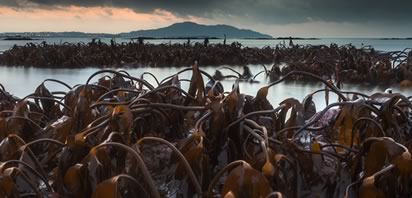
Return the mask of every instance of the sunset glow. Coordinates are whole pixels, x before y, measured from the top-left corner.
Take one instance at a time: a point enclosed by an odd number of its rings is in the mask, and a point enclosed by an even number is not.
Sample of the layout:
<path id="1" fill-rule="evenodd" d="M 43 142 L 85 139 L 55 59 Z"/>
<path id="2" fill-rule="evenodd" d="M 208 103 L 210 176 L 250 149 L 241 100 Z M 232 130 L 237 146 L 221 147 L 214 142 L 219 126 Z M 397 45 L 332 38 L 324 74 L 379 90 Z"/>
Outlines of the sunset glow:
<path id="1" fill-rule="evenodd" d="M 250 29 L 274 36 L 327 37 L 410 37 L 412 22 L 412 15 L 409 9 L 412 5 L 412 1 L 403 0 L 389 7 L 384 0 L 368 0 L 358 1 L 354 0 L 340 1 L 317 0 L 319 1 L 285 0 L 274 1 L 268 0 L 242 0 L 220 1 L 216 0 L 200 1 L 170 1 L 154 0 L 148 1 L 136 0 L 132 1 L 124 0 L 80 0 L 0 0 L 0 32 L 32 32 L 51 31 L 55 32 L 68 31 L 75 31 L 101 33 L 116 33 L 164 27 L 178 22 L 189 21 L 210 25 L 215 24 L 226 24 L 241 28 Z M 367 12 L 363 8 L 368 8 Z"/>
<path id="2" fill-rule="evenodd" d="M 193 17 L 180 18 L 167 11 L 156 10 L 152 13 L 138 13 L 130 9 L 126 8 L 94 7 L 88 8 L 73 6 L 67 7 L 54 7 L 51 9 L 17 9 L 6 7 L 0 7 L 0 32 L 13 32 L 36 31 L 74 31 L 93 32 L 116 33 L 136 30 L 141 29 L 146 29 L 162 27 L 176 22 L 180 22 L 188 20 L 193 21 L 200 21 L 200 19 Z"/>

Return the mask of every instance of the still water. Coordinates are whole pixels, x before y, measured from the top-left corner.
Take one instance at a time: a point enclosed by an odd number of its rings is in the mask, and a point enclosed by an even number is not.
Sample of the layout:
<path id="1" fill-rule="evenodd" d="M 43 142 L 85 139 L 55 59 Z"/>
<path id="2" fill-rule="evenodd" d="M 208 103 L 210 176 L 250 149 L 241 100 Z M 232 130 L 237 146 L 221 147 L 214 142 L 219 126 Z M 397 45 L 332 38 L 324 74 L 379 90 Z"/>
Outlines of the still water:
<path id="1" fill-rule="evenodd" d="M 36 88 L 44 79 L 53 78 L 58 79 L 72 86 L 79 84 L 84 84 L 93 73 L 99 70 L 98 68 L 70 69 L 31 68 L 19 67 L 0 67 L 0 83 L 3 84 L 7 91 L 19 97 L 23 97 L 33 92 Z M 273 106 L 277 106 L 282 101 L 287 98 L 292 97 L 302 101 L 306 95 L 319 89 L 324 88 L 324 84 L 309 82 L 292 82 L 284 83 L 284 82 L 272 87 L 269 91 L 268 98 Z M 343 89 L 349 91 L 358 91 L 363 93 L 370 94 L 377 92 L 384 92 L 387 88 L 391 88 L 395 92 L 399 92 L 408 96 L 412 96 L 412 89 L 402 89 L 397 85 L 390 87 L 367 85 L 355 85 L 345 84 Z M 160 80 L 166 77 L 175 74 L 184 68 L 135 68 L 131 69 L 124 69 L 132 75 L 138 77 L 144 72 L 152 72 Z M 268 78 L 267 80 L 263 74 L 256 78 L 260 83 L 240 82 L 240 92 L 255 96 L 257 91 L 263 86 L 269 83 Z M 323 108 L 325 105 L 324 93 L 314 95 L 314 97 L 317 107 Z M 60 85 L 52 82 L 47 82 L 46 87 L 52 91 L 61 91 L 67 89 Z M 235 80 L 233 79 L 222 81 L 225 91 L 230 91 Z M 250 70 L 255 74 L 263 69 L 261 66 L 250 65 Z M 191 71 L 180 74 L 179 79 L 191 79 Z M 203 70 L 213 75 L 217 67 L 202 67 Z M 153 85 L 156 85 L 155 80 L 146 74 L 145 79 Z M 220 69 L 221 72 L 226 75 L 233 74 L 230 70 Z M 190 83 L 182 81 L 182 88 L 187 89 Z M 336 101 L 337 98 L 331 92 L 331 101 Z M 242 67 L 233 67 L 238 71 L 242 71 Z M 205 84 L 208 80 L 207 77 L 204 77 Z M 92 81 L 96 83 L 98 76 Z"/>

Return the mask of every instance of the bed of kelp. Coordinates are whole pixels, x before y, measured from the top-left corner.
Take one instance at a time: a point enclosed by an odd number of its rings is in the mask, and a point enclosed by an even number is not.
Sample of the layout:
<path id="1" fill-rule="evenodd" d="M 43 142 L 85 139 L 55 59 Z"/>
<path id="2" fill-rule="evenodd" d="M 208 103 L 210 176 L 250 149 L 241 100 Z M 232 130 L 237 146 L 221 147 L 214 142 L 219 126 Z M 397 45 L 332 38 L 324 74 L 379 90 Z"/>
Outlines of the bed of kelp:
<path id="1" fill-rule="evenodd" d="M 131 76 L 125 71 L 101 70 L 90 76 L 86 83 L 72 87 L 55 79 L 45 79 L 33 93 L 21 99 L 11 96 L 4 87 L 0 87 L 0 197 L 366 197 L 412 197 L 411 120 L 411 107 L 410 97 L 394 93 L 377 93 L 370 95 L 340 90 L 331 82 L 309 73 L 295 71 L 274 82 L 259 89 L 255 96 L 245 95 L 239 88 L 239 81 L 235 82 L 231 90 L 224 90 L 221 84 L 195 65 L 153 84 L 148 83 L 145 79 L 155 77 L 146 72 L 139 76 Z M 284 96 L 285 100 L 279 104 L 271 104 L 266 97 L 271 88 L 284 80 L 297 76 L 304 76 L 324 83 L 326 88 L 308 94 L 302 101 Z M 318 109 L 312 98 L 315 94 L 324 94 L 327 105 L 325 109 Z M 51 83 L 62 84 L 62 91 L 49 91 L 46 86 Z M 192 72 L 192 78 L 188 80 L 178 78 L 181 72 Z M 330 94 L 337 94 L 339 101 L 329 101 Z M 181 83 L 190 83 L 188 90 L 182 89 Z"/>
<path id="2" fill-rule="evenodd" d="M 292 71 L 304 71 L 327 78 L 333 78 L 337 80 L 335 81 L 356 83 L 389 84 L 404 82 L 409 84 L 412 79 L 412 51 L 409 47 L 400 51 L 378 52 L 371 46 L 365 46 L 361 48 L 357 48 L 351 45 L 347 45 L 339 46 L 334 43 L 329 46 L 311 46 L 277 47 L 274 53 L 275 65 L 270 69 L 271 77 L 275 79 Z M 287 63 L 283 68 L 281 65 L 282 63 Z M 303 76 L 294 78 L 301 79 Z"/>
<path id="3" fill-rule="evenodd" d="M 162 67 L 190 66 L 195 60 L 200 60 L 203 65 L 217 66 L 224 65 L 233 65 L 271 63 L 273 59 L 273 49 L 267 47 L 262 49 L 242 47 L 240 43 L 235 42 L 229 45 L 217 44 L 213 44 L 206 45 L 201 43 L 185 44 L 170 44 L 166 43 L 160 44 L 156 44 L 133 42 L 129 42 L 117 43 L 113 41 L 110 45 L 99 41 L 94 41 L 87 43 L 76 43 L 50 44 L 43 42 L 39 44 L 29 43 L 23 46 L 14 46 L 0 55 L 0 65 L 17 66 L 50 67 L 56 68 L 61 67 L 68 68 L 91 67 L 119 67 L 124 66 L 137 67 L 141 66 Z"/>
<path id="4" fill-rule="evenodd" d="M 14 46 L 0 55 L 0 65 L 13 66 L 20 66 L 64 68 L 99 67 L 139 67 L 143 66 L 156 67 L 163 67 L 190 66 L 194 61 L 198 61 L 204 66 L 240 65 L 259 64 L 274 64 L 265 71 L 273 82 L 291 71 L 305 71 L 326 78 L 334 78 L 338 82 L 391 84 L 395 83 L 412 84 L 412 52 L 410 48 L 400 51 L 378 52 L 371 46 L 366 46 L 359 48 L 349 44 L 340 46 L 333 44 L 329 46 L 323 45 L 299 45 L 285 46 L 280 44 L 275 47 L 251 48 L 243 46 L 239 43 L 235 42 L 229 45 L 224 44 L 188 43 L 182 44 L 178 43 L 172 44 L 154 44 L 139 42 L 130 42 L 116 43 L 113 39 L 110 44 L 94 40 L 88 43 L 78 43 L 48 44 L 44 42 L 39 44 L 29 43 L 23 46 Z M 303 76 L 294 76 L 295 81 L 304 78 Z"/>

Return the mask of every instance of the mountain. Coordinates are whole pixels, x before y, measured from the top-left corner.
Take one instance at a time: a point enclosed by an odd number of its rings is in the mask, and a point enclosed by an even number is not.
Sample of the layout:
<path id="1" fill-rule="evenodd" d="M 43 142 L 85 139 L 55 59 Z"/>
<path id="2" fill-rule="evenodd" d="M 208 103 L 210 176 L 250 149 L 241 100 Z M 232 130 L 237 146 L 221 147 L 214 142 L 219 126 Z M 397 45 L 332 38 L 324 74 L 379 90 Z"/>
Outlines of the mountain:
<path id="1" fill-rule="evenodd" d="M 272 38 L 272 36 L 254 31 L 245 29 L 239 29 L 235 27 L 227 25 L 204 25 L 191 22 L 184 22 L 182 23 L 176 23 L 171 25 L 167 27 L 156 29 L 135 31 L 124 33 L 119 34 L 120 37 L 133 38 L 140 37 L 163 38 L 184 38 L 188 37 L 203 38 L 207 37 L 211 38 L 214 37 L 219 38 L 223 38 L 225 34 L 227 38 Z"/>
<path id="2" fill-rule="evenodd" d="M 246 29 L 239 29 L 235 27 L 227 25 L 204 25 L 191 22 L 185 22 L 181 23 L 176 23 L 171 25 L 167 27 L 157 29 L 133 31 L 131 32 L 117 34 L 95 33 L 73 32 L 16 32 L 0 33 L 0 38 L 9 37 L 21 36 L 35 38 L 60 37 L 83 38 L 87 37 L 92 38 L 104 38 L 102 37 L 110 38 L 114 37 L 131 38 L 143 37 L 154 38 L 165 38 L 163 39 L 172 38 L 223 38 L 225 34 L 228 39 L 230 38 L 267 39 L 271 39 L 272 36 L 254 31 Z"/>

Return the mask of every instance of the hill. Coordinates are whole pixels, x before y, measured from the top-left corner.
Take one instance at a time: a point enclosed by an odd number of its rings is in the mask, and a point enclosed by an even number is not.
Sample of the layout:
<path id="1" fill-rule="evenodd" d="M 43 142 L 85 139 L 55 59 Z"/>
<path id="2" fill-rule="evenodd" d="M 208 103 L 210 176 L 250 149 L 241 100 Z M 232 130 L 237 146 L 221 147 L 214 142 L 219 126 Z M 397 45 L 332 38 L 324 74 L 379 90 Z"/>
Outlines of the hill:
<path id="1" fill-rule="evenodd" d="M 246 29 L 239 29 L 235 27 L 227 25 L 204 25 L 191 22 L 184 22 L 182 23 L 176 23 L 166 27 L 162 28 L 147 30 L 142 30 L 119 34 L 120 37 L 134 38 L 139 37 L 164 38 L 206 38 L 204 37 L 212 38 L 214 37 L 219 38 L 223 38 L 225 34 L 227 38 L 272 38 L 270 35 L 264 34 L 254 31 Z"/>

